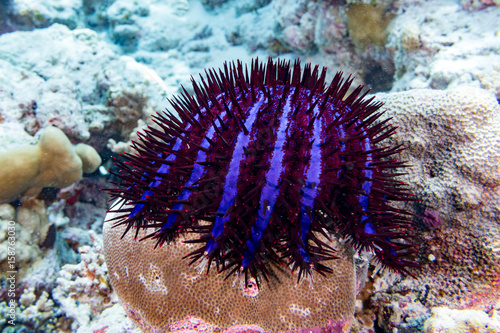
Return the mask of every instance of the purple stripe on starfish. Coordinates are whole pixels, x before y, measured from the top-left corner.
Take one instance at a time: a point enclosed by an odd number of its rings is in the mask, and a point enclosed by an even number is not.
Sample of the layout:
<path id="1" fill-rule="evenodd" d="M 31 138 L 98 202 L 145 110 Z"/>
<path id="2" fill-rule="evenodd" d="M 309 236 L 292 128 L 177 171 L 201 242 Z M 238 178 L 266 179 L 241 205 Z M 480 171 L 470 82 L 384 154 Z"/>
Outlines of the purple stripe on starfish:
<path id="1" fill-rule="evenodd" d="M 364 192 L 364 194 L 358 196 L 358 200 L 360 203 L 363 210 L 368 214 L 369 208 L 369 200 L 372 186 L 373 182 L 370 180 L 365 180 L 362 184 L 362 189 Z M 372 153 L 366 154 L 366 160 L 365 165 L 367 168 L 362 170 L 363 176 L 367 179 L 372 179 L 373 172 L 370 168 L 370 164 L 373 160 Z M 361 217 L 361 221 L 364 225 L 364 232 L 367 234 L 376 234 L 372 224 L 368 219 L 369 218 L 365 215 Z M 369 151 L 372 149 L 370 141 L 367 137 L 363 140 L 364 150 Z M 363 136 L 367 133 L 363 131 Z"/>
<path id="2" fill-rule="evenodd" d="M 314 126 L 313 131 L 313 138 L 314 142 L 311 149 L 311 156 L 316 158 L 311 158 L 309 164 L 305 177 L 305 185 L 301 202 L 300 212 L 301 232 L 300 236 L 304 247 L 299 245 L 300 249 L 299 251 L 305 262 L 311 262 L 306 250 L 307 246 L 308 234 L 309 233 L 312 221 L 311 221 L 315 199 L 319 192 L 316 187 L 320 184 L 320 179 L 322 171 L 322 157 L 320 143 L 321 145 L 321 119 L 316 119 L 313 123 Z M 316 116 L 319 112 L 317 105 L 314 113 Z"/>
<path id="3" fill-rule="evenodd" d="M 198 164 L 201 162 L 205 162 L 207 159 L 207 153 L 200 149 L 197 154 L 196 162 L 195 163 L 189 179 L 184 185 L 185 188 L 192 185 L 202 177 L 206 170 L 205 166 Z M 210 144 L 206 138 L 210 140 L 214 141 L 215 137 L 215 129 L 213 123 L 208 130 L 206 134 L 201 143 L 202 148 L 208 148 Z M 170 228 L 175 222 L 179 214 L 171 213 L 168 217 L 167 221 L 163 226 L 162 224 L 162 229 Z M 192 191 L 183 188 L 183 190 L 176 200 L 183 200 L 189 198 L 192 192 Z M 185 204 L 175 204 L 172 209 L 175 210 L 179 210 L 183 208 Z M 225 116 L 226 112 L 224 110 L 220 115 L 221 119 Z"/>
<path id="4" fill-rule="evenodd" d="M 144 209 L 145 205 L 143 204 L 136 204 L 131 212 L 128 217 L 129 219 L 132 218 Z M 162 164 L 157 170 L 157 174 L 166 174 L 169 172 L 170 166 L 166 164 Z M 161 176 L 155 176 L 155 180 L 150 182 L 149 186 L 150 188 L 157 187 L 161 184 L 162 178 Z M 178 151 L 182 144 L 182 140 L 179 138 L 177 138 L 172 151 Z M 143 200 L 155 193 L 151 190 L 148 190 L 143 193 L 140 200 Z M 164 159 L 167 161 L 174 161 L 176 157 L 174 154 L 171 154 Z M 186 130 L 189 130 L 191 126 L 189 123 L 186 127 Z M 198 120 L 199 116 L 195 114 L 195 119 Z M 161 157 L 162 153 L 159 153 L 157 156 Z"/>
<path id="5" fill-rule="evenodd" d="M 211 231 L 212 237 L 207 243 L 205 251 L 210 252 L 216 248 L 217 242 L 212 241 L 221 234 L 222 234 L 224 223 L 229 220 L 229 214 L 225 214 L 231 206 L 234 205 L 234 199 L 237 193 L 237 189 L 236 184 L 238 180 L 240 165 L 244 157 L 244 149 L 248 144 L 251 132 L 257 115 L 264 102 L 265 98 L 264 94 L 260 92 L 259 100 L 253 105 L 245 122 L 244 125 L 248 130 L 248 134 L 246 134 L 241 130 L 238 135 L 231 159 L 223 190 L 222 198 L 217 212 L 225 215 L 221 216 L 217 215 Z"/>
<path id="6" fill-rule="evenodd" d="M 339 133 L 338 132 L 338 137 L 340 138 L 344 138 L 346 137 L 346 133 L 344 128 L 344 124 L 342 122 L 338 125 L 337 129 Z M 339 141 L 340 148 L 340 152 L 342 153 L 346 151 L 346 145 L 342 140 L 340 143 Z M 340 179 L 342 174 L 342 168 L 339 168 L 338 172 L 337 170 L 337 179 Z M 341 162 L 345 162 L 344 157 L 341 156 L 339 157 Z M 338 113 L 334 116 L 339 117 L 341 117 L 341 115 L 342 114 Z"/>
<path id="7" fill-rule="evenodd" d="M 368 210 L 369 201 L 369 197 L 371 192 L 372 181 L 366 179 L 362 184 L 362 188 L 365 194 L 357 197 L 360 202 L 364 211 Z M 362 173 L 365 178 L 370 179 L 372 178 L 373 171 L 369 168 L 370 164 L 373 160 L 372 153 L 366 154 L 366 160 L 365 165 L 368 169 L 363 169 Z M 372 148 L 371 147 L 370 140 L 367 138 L 363 140 L 364 150 L 369 152 Z M 364 136 L 367 134 L 363 132 Z"/>
<path id="8" fill-rule="evenodd" d="M 246 267 L 251 263 L 254 258 L 254 253 L 262 236 L 270 221 L 271 217 L 280 189 L 278 185 L 281 176 L 285 168 L 283 161 L 285 153 L 283 148 L 287 135 L 287 127 L 291 120 L 289 116 L 291 112 L 291 95 L 284 106 L 283 114 L 279 118 L 279 126 L 273 154 L 270 163 L 270 167 L 266 172 L 265 176 L 266 182 L 261 192 L 257 217 L 256 222 L 251 228 L 252 234 L 251 238 L 246 242 L 248 247 L 243 259 L 242 266 Z M 293 94 L 293 88 L 290 93 Z"/>

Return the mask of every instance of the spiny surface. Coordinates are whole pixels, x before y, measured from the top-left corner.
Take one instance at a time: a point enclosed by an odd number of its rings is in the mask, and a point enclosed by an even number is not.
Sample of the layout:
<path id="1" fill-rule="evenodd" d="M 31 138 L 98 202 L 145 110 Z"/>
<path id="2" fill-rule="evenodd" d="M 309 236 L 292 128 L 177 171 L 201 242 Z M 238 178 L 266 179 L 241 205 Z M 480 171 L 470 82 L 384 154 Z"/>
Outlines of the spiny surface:
<path id="1" fill-rule="evenodd" d="M 199 233 L 199 237 L 188 241 L 200 246 L 185 256 L 193 261 L 208 259 L 207 270 L 215 263 L 218 272 L 226 271 L 227 277 L 236 271 L 267 279 L 276 264 L 284 264 L 299 272 L 298 278 L 314 269 L 323 275 L 332 271 L 323 261 L 336 259 L 335 250 L 327 240 L 337 233 L 348 240 L 357 251 L 372 250 L 383 266 L 405 273 L 408 266 L 416 266 L 408 257 L 416 251 L 412 241 L 413 223 L 408 212 L 393 208 L 390 202 L 413 200 L 407 186 L 395 179 L 394 169 L 406 166 L 393 158 L 403 148 L 379 145 L 396 130 L 386 121 L 375 122 L 384 113 L 379 111 L 382 104 L 361 96 L 362 86 L 347 94 L 353 79 L 337 74 L 329 86 L 325 85 L 326 67 L 321 72 L 307 63 L 302 72 L 298 60 L 291 70 L 290 63 L 269 59 L 266 65 L 255 59 L 249 68 L 241 63 L 226 65 L 218 71 L 207 69 L 199 84 L 193 79 L 194 97 L 186 92 L 170 101 L 179 118 L 168 111 L 154 116 L 157 128 L 148 127 L 133 144 L 138 154 L 126 154 L 124 162 L 116 161 L 120 166 L 118 188 L 110 190 L 112 196 L 131 206 L 120 205 L 110 211 L 118 215 L 111 220 L 115 225 L 126 225 L 126 231 L 151 230 L 146 237 L 155 239 L 157 246 L 173 240 L 181 232 Z"/>

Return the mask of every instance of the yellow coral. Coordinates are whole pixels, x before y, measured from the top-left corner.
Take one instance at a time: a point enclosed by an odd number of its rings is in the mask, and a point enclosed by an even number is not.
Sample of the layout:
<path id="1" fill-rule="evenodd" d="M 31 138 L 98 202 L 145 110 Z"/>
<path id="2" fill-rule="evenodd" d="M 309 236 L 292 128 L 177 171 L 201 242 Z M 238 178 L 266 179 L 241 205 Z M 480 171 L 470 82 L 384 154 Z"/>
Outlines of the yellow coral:
<path id="1" fill-rule="evenodd" d="M 378 6 L 363 4 L 354 4 L 348 6 L 346 10 L 347 18 L 347 24 L 349 35 L 354 44 L 358 47 L 363 48 L 371 44 L 381 47 L 385 45 L 387 34 L 386 28 L 394 16 L 387 12 L 383 6 Z"/>
<path id="2" fill-rule="evenodd" d="M 82 178 L 82 166 L 86 172 L 94 172 L 101 163 L 101 159 L 95 150 L 89 146 L 78 148 L 76 152 L 66 135 L 59 129 L 55 127 L 45 128 L 40 137 L 40 142 L 36 145 L 30 145 L 12 149 L 1 154 L 0 161 L 0 202 L 6 202 L 14 200 L 19 196 L 28 197 L 36 196 L 45 187 L 51 187 L 64 188 Z"/>

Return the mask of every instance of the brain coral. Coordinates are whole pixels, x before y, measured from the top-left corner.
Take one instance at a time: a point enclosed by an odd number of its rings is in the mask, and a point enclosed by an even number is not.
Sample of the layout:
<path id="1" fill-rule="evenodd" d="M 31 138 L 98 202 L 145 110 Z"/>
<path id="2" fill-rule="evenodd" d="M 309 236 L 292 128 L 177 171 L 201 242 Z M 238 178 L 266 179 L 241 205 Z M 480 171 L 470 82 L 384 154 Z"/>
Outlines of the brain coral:
<path id="1" fill-rule="evenodd" d="M 187 265 L 188 261 L 180 259 L 197 246 L 181 242 L 194 236 L 192 234 L 182 235 L 180 241 L 155 249 L 155 241 L 150 239 L 139 242 L 134 239 L 134 233 L 128 233 L 121 239 L 125 226 L 120 226 L 112 230 L 112 223 L 104 223 L 104 249 L 111 282 L 129 316 L 146 332 L 176 331 L 185 321 L 194 320 L 191 316 L 201 319 L 208 330 L 227 329 L 233 326 L 251 323 L 268 332 L 288 331 L 293 329 L 320 326 L 327 326 L 329 320 L 346 321 L 342 327 L 348 328 L 354 311 L 355 295 L 355 267 L 347 252 L 343 259 L 331 261 L 327 265 L 333 269 L 333 273 L 326 276 L 316 275 L 314 284 L 307 280 L 297 285 L 296 276 L 290 274 L 288 270 L 277 270 L 270 283 L 263 283 L 258 290 L 252 278 L 245 287 L 243 279 L 235 280 L 231 278 L 225 281 L 223 275 L 217 274 L 214 269 L 207 275 L 199 271 L 204 268 Z M 144 231 L 140 231 L 139 237 L 146 235 Z"/>
<path id="2" fill-rule="evenodd" d="M 500 108 L 495 96 L 484 90 L 471 87 L 462 87 L 451 90 L 443 91 L 421 89 L 402 93 L 378 94 L 378 98 L 385 103 L 386 116 L 394 117 L 394 121 L 398 126 L 398 132 L 390 139 L 410 147 L 402 154 L 414 167 L 408 179 L 422 195 L 423 206 L 440 212 L 456 225 L 470 227 L 472 221 L 476 221 L 482 232 L 497 235 L 499 231 L 500 195 L 498 191 L 500 183 Z"/>
<path id="3" fill-rule="evenodd" d="M 393 116 L 399 132 L 390 139 L 410 147 L 402 155 L 413 165 L 412 172 L 406 180 L 412 184 L 418 197 L 423 200 L 415 206 L 421 218 L 426 218 L 428 211 L 438 212 L 443 223 L 431 230 L 422 223 L 421 236 L 426 245 L 422 257 L 431 259 L 422 261 L 423 269 L 418 281 L 406 280 L 392 288 L 392 292 L 412 290 L 426 297 L 417 296 L 427 306 L 446 305 L 452 307 L 490 309 L 500 298 L 500 106 L 495 96 L 486 90 L 470 87 L 460 87 L 444 91 L 422 89 L 399 93 L 378 94 L 377 98 L 384 102 L 388 117 Z"/>

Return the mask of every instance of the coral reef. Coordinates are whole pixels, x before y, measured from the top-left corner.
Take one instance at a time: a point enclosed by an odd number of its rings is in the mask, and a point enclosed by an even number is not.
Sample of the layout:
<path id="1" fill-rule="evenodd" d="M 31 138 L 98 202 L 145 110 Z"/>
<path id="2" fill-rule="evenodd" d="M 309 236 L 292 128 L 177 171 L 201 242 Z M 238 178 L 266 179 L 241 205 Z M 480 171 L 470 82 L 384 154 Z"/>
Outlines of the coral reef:
<path id="1" fill-rule="evenodd" d="M 78 264 L 68 264 L 63 266 L 61 270 L 57 272 L 57 279 L 55 285 L 51 285 L 51 276 L 36 276 L 37 284 L 25 281 L 17 285 L 21 288 L 17 297 L 16 318 L 16 324 L 20 332 L 24 329 L 39 332 L 89 332 L 90 328 L 95 324 L 102 327 L 101 317 L 113 317 L 125 327 L 133 328 L 132 324 L 126 321 L 124 315 L 120 315 L 120 309 L 114 309 L 113 313 L 108 313 L 104 310 L 112 307 L 118 301 L 112 295 L 107 276 L 107 270 L 102 251 L 102 236 L 90 231 L 89 235 L 92 246 L 86 245 L 79 249 L 81 259 Z M 0 313 L 5 312 L 8 308 L 2 297 L 0 301 Z M 51 265 L 58 265 L 55 258 L 48 257 Z M 0 328 L 5 327 L 5 322 L 0 322 Z M 18 233 L 22 235 L 22 230 L 17 226 Z M 89 322 L 95 318 L 97 323 Z M 7 317 L 2 315 L 2 320 Z"/>
<path id="2" fill-rule="evenodd" d="M 106 203 L 107 199 L 107 195 L 100 190 L 108 185 L 104 178 L 88 178 L 86 177 L 69 187 L 58 191 L 57 196 L 60 200 L 49 207 L 51 214 L 59 214 L 69 219 L 68 223 L 68 227 L 73 227 L 80 228 L 84 230 L 92 230 L 101 233 L 102 227 L 102 218 L 108 207 Z M 76 242 L 80 244 L 86 244 L 83 242 Z M 81 246 L 76 245 L 75 249 Z"/>
<path id="3" fill-rule="evenodd" d="M 0 205 L 0 218 L 6 220 L 14 220 L 16 215 L 16 213 L 15 209 L 12 205 L 5 203 L 1 204 Z"/>
<path id="4" fill-rule="evenodd" d="M 319 9 L 319 4 L 313 2 L 303 1 L 290 1 L 284 0 L 275 4 L 278 9 L 278 16 L 276 21 L 277 29 L 283 29 L 278 36 L 288 46 L 298 51 L 306 51 L 314 45 L 315 35 L 315 23 Z"/>
<path id="5" fill-rule="evenodd" d="M 384 48 L 386 37 L 390 30 L 385 30 L 397 12 L 396 5 L 389 1 L 388 3 L 366 4 L 358 2 L 314 1 L 301 1 L 275 0 L 274 4 L 276 15 L 274 29 L 276 38 L 285 46 L 296 52 L 325 65 L 331 69 L 337 69 L 354 74 L 357 83 L 365 83 L 371 88 L 377 91 L 390 89 L 392 85 L 393 64 L 392 55 Z"/>
<path id="6" fill-rule="evenodd" d="M 54 240 L 54 229 L 52 228 L 46 213 L 46 209 L 44 201 L 33 198 L 24 201 L 17 209 L 16 221 L 31 235 L 31 241 L 35 244 L 41 247 L 52 247 Z"/>
<path id="7" fill-rule="evenodd" d="M 52 292 L 53 299 L 61 305 L 60 314 L 64 314 L 65 317 L 73 319 L 72 329 L 76 331 L 77 328 L 89 325 L 91 318 L 99 316 L 105 309 L 112 306 L 111 299 L 111 290 L 107 276 L 107 268 L 104 262 L 104 256 L 102 252 L 102 237 L 94 232 L 90 230 L 89 235 L 91 239 L 92 247 L 87 245 L 80 247 L 81 261 L 77 264 L 72 265 L 68 264 L 63 266 L 59 276 L 56 281 L 57 285 Z"/>
<path id="8" fill-rule="evenodd" d="M 49 294 L 44 290 L 36 291 L 34 287 L 26 287 L 23 291 L 19 298 L 18 305 L 15 310 L 16 316 L 16 326 L 9 326 L 15 329 L 22 325 L 24 329 L 15 330 L 15 332 L 22 332 L 37 331 L 38 328 L 48 326 L 54 328 L 52 322 L 56 315 L 56 311 L 54 311 L 54 303 Z M 0 321 L 0 328 L 5 328 L 5 320 L 8 316 L 6 314 L 8 310 L 7 302 L 0 301 L 0 313 L 2 314 L 2 318 Z M 10 328 L 6 328 L 3 332 L 8 332 Z"/>
<path id="9" fill-rule="evenodd" d="M 490 6 L 500 6 L 500 1 L 498 0 L 460 0 L 460 4 L 464 7 L 463 8 L 471 11 L 474 10 L 479 10 L 484 9 Z"/>
<path id="10" fill-rule="evenodd" d="M 61 130 L 55 127 L 50 127 L 41 131 L 40 140 L 37 145 L 23 146 L 3 152 L 0 158 L 0 167 L 2 171 L 0 175 L 0 202 L 12 201 L 19 196 L 26 198 L 33 197 L 39 194 L 44 187 L 53 187 L 62 188 L 70 185 L 81 178 L 83 173 L 82 166 L 90 173 L 95 171 L 101 163 L 101 159 L 95 149 L 87 145 L 79 144 L 76 149 L 71 144 L 69 140 Z"/>
<path id="11" fill-rule="evenodd" d="M 364 310 L 366 315 L 378 320 L 378 326 L 385 332 L 392 332 L 395 328 L 399 332 L 419 332 L 425 320 L 429 318 L 430 314 L 430 310 L 421 302 L 418 294 L 409 294 L 399 293 L 390 295 L 386 293 L 376 293 L 367 300 L 367 305 Z M 387 289 L 389 285 L 374 285 L 372 292 L 382 288 Z M 381 282 L 379 278 L 377 282 Z"/>
<path id="12" fill-rule="evenodd" d="M 374 45 L 380 47 L 386 46 L 385 45 L 388 32 L 386 29 L 394 16 L 394 14 L 388 12 L 384 6 L 376 6 L 368 4 L 353 4 L 346 7 L 347 25 L 349 35 L 355 45 L 360 48 L 365 48 L 369 45 Z"/>
<path id="13" fill-rule="evenodd" d="M 91 173 L 95 172 L 100 165 L 101 165 L 102 159 L 94 148 L 86 144 L 80 143 L 74 147 L 75 154 L 81 159 L 82 163 L 82 169 L 83 173 Z"/>
<path id="14" fill-rule="evenodd" d="M 387 101 L 388 112 L 403 130 L 392 141 L 409 146 L 404 158 L 414 165 L 410 182 L 415 182 L 420 202 L 401 207 L 414 212 L 420 243 L 428 245 L 419 255 L 423 273 L 418 281 L 397 277 L 371 265 L 365 286 L 366 265 L 356 266 L 356 290 L 360 289 L 351 332 L 416 332 L 446 330 L 485 331 L 496 329 L 500 307 L 498 208 L 498 102 L 500 98 L 500 35 L 498 31 L 499 0 L 173 0 L 157 1 L 135 0 L 15 0 L 0 2 L 0 152 L 38 142 L 36 134 L 40 129 L 55 126 L 62 130 L 73 144 L 83 143 L 94 147 L 103 159 L 102 173 L 86 177 L 63 189 L 45 188 L 36 199 L 0 204 L 0 269 L 6 269 L 8 224 L 16 223 L 16 267 L 18 275 L 15 291 L 17 325 L 9 328 L 5 320 L 10 313 L 5 276 L 0 274 L 0 332 L 95 332 L 118 333 L 138 331 L 111 290 L 98 290 L 99 282 L 87 272 L 94 271 L 105 277 L 107 273 L 102 259 L 89 260 L 101 268 L 69 267 L 70 271 L 60 274 L 63 264 L 75 265 L 80 261 L 78 249 L 88 245 L 82 256 L 89 258 L 100 238 L 89 235 L 89 229 L 101 234 L 106 201 L 103 188 L 112 152 L 130 152 L 130 140 L 138 140 L 137 131 L 150 124 L 150 114 L 166 108 L 165 96 L 178 94 L 180 85 L 189 87 L 191 75 L 229 60 L 274 57 L 324 64 L 332 75 L 339 70 L 356 75 L 354 84 L 365 84 L 376 91 L 395 92 L 378 96 Z M 366 14 L 383 22 L 383 17 L 393 17 L 386 29 L 388 36 L 385 46 L 371 42 L 361 45 L 349 23 L 349 8 L 367 8 Z M 196 330 L 207 328 L 200 318 L 189 317 L 170 328 Z M 240 292 L 250 295 L 256 291 L 251 284 Z M 365 19 L 358 26 L 365 31 L 370 21 Z M 60 292 L 59 302 L 52 297 L 56 286 Z M 94 300 L 104 301 L 106 310 L 96 306 Z M 369 30 L 382 32 L 384 27 L 376 25 Z M 465 84 L 483 89 L 456 88 Z M 67 315 L 60 303 L 68 304 Z M 340 320 L 335 327 L 346 328 Z M 445 91 L 413 90 L 425 88 Z M 462 325 L 450 329 L 449 323 Z"/>
<path id="15" fill-rule="evenodd" d="M 17 32 L 0 35 L 0 73 L 1 97 L 0 113 L 4 119 L 0 124 L 0 133 L 12 126 L 22 129 L 32 135 L 42 128 L 53 126 L 60 128 L 72 140 L 89 144 L 99 151 L 107 144 L 101 136 L 112 137 L 118 140 L 126 139 L 141 117 L 148 118 L 154 109 L 162 109 L 165 94 L 167 87 L 155 72 L 130 58 L 115 54 L 96 32 L 85 29 L 70 30 L 64 25 L 54 24 L 48 28 L 25 32 Z M 17 144 L 23 143 L 21 133 L 8 140 L 19 140 Z M 10 148 L 2 142 L 3 149 Z M 39 52 L 30 52 L 35 48 Z"/>
<path id="16" fill-rule="evenodd" d="M 36 262 L 43 253 L 38 244 L 40 237 L 35 235 L 33 236 L 30 231 L 25 229 L 22 225 L 16 225 L 16 263 L 19 274 L 19 276 L 23 276 L 28 269 Z M 1 274 L 0 276 L 4 278 L 8 270 L 8 247 L 7 243 L 9 235 L 8 232 L 8 221 L 14 221 L 14 218 L 7 218 L 7 216 L 2 215 L 2 219 L 0 222 L 0 244 L 2 245 L 0 248 L 0 268 Z M 13 211 L 15 209 L 7 204 L 3 204 L 11 207 Z"/>
<path id="17" fill-rule="evenodd" d="M 478 235 L 489 235 L 493 239 L 499 236 L 499 225 L 496 219 L 500 210 L 500 195 L 497 189 L 500 184 L 500 107 L 494 95 L 484 90 L 467 86 L 445 91 L 423 90 L 389 94 L 377 94 L 378 98 L 385 103 L 387 117 L 393 116 L 400 129 L 391 140 L 406 145 L 409 149 L 404 152 L 404 158 L 414 165 L 411 175 L 406 180 L 413 185 L 422 200 L 419 205 L 426 209 L 440 212 L 441 217 L 447 221 L 443 225 L 448 228 L 462 227 L 472 231 Z"/>
<path id="18" fill-rule="evenodd" d="M 88 325 L 80 326 L 76 332 L 79 333 L 86 333 L 90 332 L 95 333 L 141 333 L 141 331 L 130 319 L 126 314 L 124 308 L 118 301 L 115 294 L 112 294 L 112 299 L 113 305 L 105 309 L 97 316 L 92 318 Z"/>
<path id="19" fill-rule="evenodd" d="M 9 18 L 8 23 L 11 29 L 18 29 L 25 30 L 46 27 L 54 23 L 60 23 L 66 25 L 70 28 L 73 29 L 82 24 L 82 18 L 80 14 L 81 4 L 78 0 L 66 0 L 63 2 L 55 0 L 43 1 L 17 0 L 19 1 L 8 1 L 6 10 Z"/>

